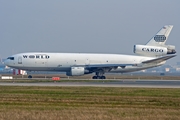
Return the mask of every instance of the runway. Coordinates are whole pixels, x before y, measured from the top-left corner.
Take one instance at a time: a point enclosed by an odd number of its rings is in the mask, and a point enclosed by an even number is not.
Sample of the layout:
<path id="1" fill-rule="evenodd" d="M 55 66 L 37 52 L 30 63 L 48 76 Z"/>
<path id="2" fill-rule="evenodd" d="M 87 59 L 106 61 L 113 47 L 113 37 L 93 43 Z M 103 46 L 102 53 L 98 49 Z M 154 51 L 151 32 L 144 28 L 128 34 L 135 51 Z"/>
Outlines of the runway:
<path id="1" fill-rule="evenodd" d="M 52 86 L 69 87 L 129 87 L 146 88 L 180 88 L 180 80 L 123 80 L 109 81 L 103 80 L 99 82 L 92 80 L 93 81 L 83 82 L 64 82 L 39 82 L 31 83 L 25 82 L 21 83 L 17 82 L 0 82 L 0 86 Z"/>

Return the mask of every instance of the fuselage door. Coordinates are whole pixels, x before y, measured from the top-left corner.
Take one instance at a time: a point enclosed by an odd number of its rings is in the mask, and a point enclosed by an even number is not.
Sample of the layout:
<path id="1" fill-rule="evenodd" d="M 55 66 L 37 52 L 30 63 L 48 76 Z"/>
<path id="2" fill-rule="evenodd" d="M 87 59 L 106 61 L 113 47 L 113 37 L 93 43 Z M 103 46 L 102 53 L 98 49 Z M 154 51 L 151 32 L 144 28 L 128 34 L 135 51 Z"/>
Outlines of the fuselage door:
<path id="1" fill-rule="evenodd" d="M 87 57 L 85 64 L 85 65 L 89 65 L 89 59 Z"/>
<path id="2" fill-rule="evenodd" d="M 22 56 L 19 56 L 18 59 L 18 64 L 22 64 Z"/>

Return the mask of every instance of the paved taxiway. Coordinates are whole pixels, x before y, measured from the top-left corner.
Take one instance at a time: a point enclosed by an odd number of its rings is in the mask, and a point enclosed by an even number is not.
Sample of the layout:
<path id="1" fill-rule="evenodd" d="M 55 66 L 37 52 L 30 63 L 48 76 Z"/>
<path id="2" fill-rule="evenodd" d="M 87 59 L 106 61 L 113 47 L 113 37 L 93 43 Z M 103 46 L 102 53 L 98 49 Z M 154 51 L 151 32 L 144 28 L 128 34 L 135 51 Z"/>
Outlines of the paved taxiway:
<path id="1" fill-rule="evenodd" d="M 0 86 L 56 86 L 73 87 L 77 87 L 81 86 L 82 87 L 133 87 L 150 88 L 180 88 L 180 80 L 126 80 L 108 81 L 102 80 L 102 82 L 91 81 L 87 82 L 45 82 L 27 83 L 19 83 L 13 82 L 15 83 L 0 82 Z"/>

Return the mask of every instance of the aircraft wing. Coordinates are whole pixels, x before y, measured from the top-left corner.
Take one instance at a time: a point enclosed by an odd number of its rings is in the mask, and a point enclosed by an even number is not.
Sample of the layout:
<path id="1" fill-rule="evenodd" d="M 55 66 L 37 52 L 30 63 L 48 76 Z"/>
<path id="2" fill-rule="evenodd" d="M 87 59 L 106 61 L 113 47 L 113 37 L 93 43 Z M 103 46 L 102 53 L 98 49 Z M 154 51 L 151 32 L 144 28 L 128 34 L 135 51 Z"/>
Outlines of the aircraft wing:
<path id="1" fill-rule="evenodd" d="M 136 66 L 139 64 L 93 64 L 89 65 L 78 65 L 73 67 L 79 67 L 94 68 L 107 68 L 120 67 L 125 68 L 127 66 Z M 168 56 L 164 56 L 157 58 L 153 59 L 144 61 L 142 62 L 143 64 L 154 63 L 159 63 L 167 60 L 176 56 L 177 55 L 166 55 Z"/>
<path id="2" fill-rule="evenodd" d="M 76 65 L 72 67 L 85 67 L 94 71 L 94 70 L 98 70 L 101 69 L 99 70 L 108 69 L 111 70 L 109 69 L 120 67 L 125 68 L 127 66 L 138 66 L 139 62 L 138 64 L 98 64 L 84 65 Z M 143 61 L 142 64 L 147 64 L 152 63 L 156 64 L 167 60 L 171 58 L 177 56 L 175 55 L 167 55 L 169 56 L 164 56 L 157 58 L 149 60 Z"/>
<path id="3" fill-rule="evenodd" d="M 177 56 L 175 55 L 167 55 L 169 56 L 164 56 L 150 60 L 145 61 L 141 62 L 145 64 L 152 63 L 159 63 L 167 60 L 171 58 Z"/>
<path id="4" fill-rule="evenodd" d="M 102 68 L 111 67 L 109 68 L 114 67 L 118 67 L 118 66 L 122 67 L 129 66 L 133 66 L 135 64 L 95 64 L 91 65 L 87 65 L 86 67 L 89 68 L 87 67 L 92 68 Z"/>
<path id="5" fill-rule="evenodd" d="M 89 65 L 78 65 L 73 67 L 80 67 L 93 68 L 111 68 L 121 66 L 119 67 L 132 66 L 136 64 L 93 64 Z"/>

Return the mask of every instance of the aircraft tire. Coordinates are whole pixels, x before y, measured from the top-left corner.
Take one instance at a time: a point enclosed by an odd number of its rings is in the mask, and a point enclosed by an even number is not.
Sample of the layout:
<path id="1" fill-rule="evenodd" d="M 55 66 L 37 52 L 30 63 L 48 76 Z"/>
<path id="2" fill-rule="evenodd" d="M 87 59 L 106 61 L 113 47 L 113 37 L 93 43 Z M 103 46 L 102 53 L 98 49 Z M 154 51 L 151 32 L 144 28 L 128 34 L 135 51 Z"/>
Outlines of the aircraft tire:
<path id="1" fill-rule="evenodd" d="M 106 79 L 106 77 L 104 76 L 99 77 L 102 79 Z"/>
<path id="2" fill-rule="evenodd" d="M 92 79 L 106 79 L 106 77 L 104 76 L 93 76 Z"/>
<path id="3" fill-rule="evenodd" d="M 32 75 L 29 75 L 28 78 L 31 79 L 32 77 Z"/>

